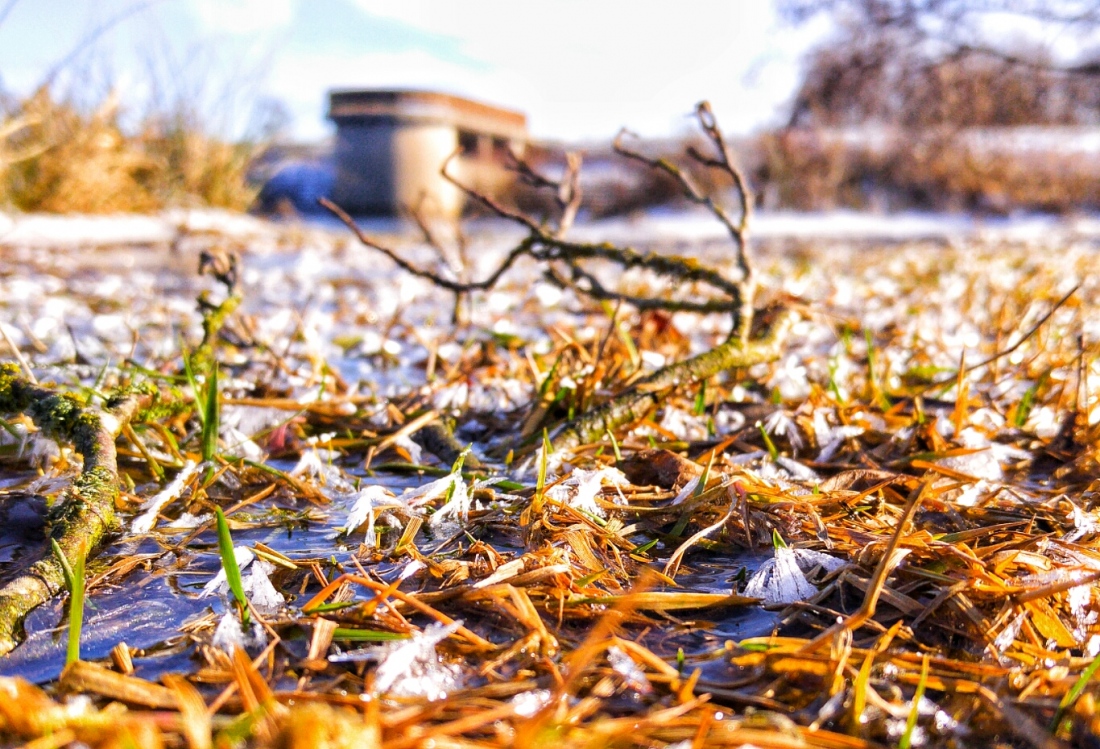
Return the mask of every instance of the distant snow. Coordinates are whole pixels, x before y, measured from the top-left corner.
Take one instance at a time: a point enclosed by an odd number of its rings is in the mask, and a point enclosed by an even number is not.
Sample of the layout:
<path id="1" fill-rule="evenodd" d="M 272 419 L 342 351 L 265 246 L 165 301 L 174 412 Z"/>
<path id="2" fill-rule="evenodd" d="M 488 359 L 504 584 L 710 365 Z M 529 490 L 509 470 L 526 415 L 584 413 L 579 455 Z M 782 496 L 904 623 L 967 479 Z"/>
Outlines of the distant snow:
<path id="1" fill-rule="evenodd" d="M 906 212 L 894 214 L 878 214 L 840 210 L 823 212 L 759 212 L 754 215 L 750 235 L 760 239 L 803 239 L 889 241 L 982 239 L 1016 241 L 1050 240 L 1052 236 L 1100 239 L 1100 216 L 1066 217 L 1032 214 L 1003 217 L 983 217 L 960 214 Z M 154 215 L 123 215 L 101 216 L 0 213 L 0 247 L 86 247 L 164 245 L 187 233 L 215 233 L 222 236 L 264 244 L 272 244 L 287 225 L 250 215 L 216 210 L 173 210 Z M 571 239 L 628 243 L 716 241 L 725 237 L 724 228 L 706 211 L 657 208 L 636 216 L 581 222 L 570 232 Z M 523 233 L 495 218 L 472 221 L 467 228 L 473 234 L 486 230 L 502 237 L 515 232 L 517 240 Z M 302 224 L 311 230 L 346 238 L 347 229 L 327 218 Z M 364 221 L 366 231 L 392 234 L 401 228 L 397 222 Z"/>
<path id="2" fill-rule="evenodd" d="M 150 245 L 171 243 L 182 233 L 208 232 L 241 239 L 267 237 L 275 234 L 275 226 L 270 222 L 246 214 L 216 210 L 180 210 L 176 209 L 153 215 L 125 214 L 98 216 L 82 215 L 34 214 L 0 214 L 0 246 L 43 247 L 95 247 L 119 245 Z"/>
<path id="3" fill-rule="evenodd" d="M 1100 217 L 1066 217 L 1033 214 L 1003 217 L 979 217 L 961 214 L 907 212 L 895 214 L 879 214 L 840 210 L 821 212 L 757 212 L 751 225 L 751 236 L 761 239 L 823 239 L 909 241 L 925 239 L 949 240 L 975 238 L 1021 241 L 1048 239 L 1055 233 L 1071 236 L 1100 238 Z M 578 226 L 572 234 L 574 239 L 625 241 L 629 242 L 712 240 L 726 237 L 724 228 L 708 213 L 701 211 L 654 210 L 640 216 L 594 222 Z"/>

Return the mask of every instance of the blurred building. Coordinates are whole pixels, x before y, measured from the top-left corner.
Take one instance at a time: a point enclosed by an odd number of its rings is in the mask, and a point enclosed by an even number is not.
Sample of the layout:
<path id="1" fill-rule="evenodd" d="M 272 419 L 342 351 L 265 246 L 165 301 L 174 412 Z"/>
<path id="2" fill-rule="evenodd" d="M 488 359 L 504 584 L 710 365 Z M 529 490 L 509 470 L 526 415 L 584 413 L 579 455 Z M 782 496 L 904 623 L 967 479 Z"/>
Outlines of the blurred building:
<path id="1" fill-rule="evenodd" d="M 458 153 L 448 172 L 468 186 L 494 194 L 509 186 L 510 174 L 505 168 L 510 148 L 522 154 L 528 138 L 525 114 L 442 93 L 405 90 L 343 90 L 330 92 L 329 118 L 336 123 L 335 175 L 331 199 L 353 214 L 374 215 L 395 215 L 411 209 L 435 216 L 455 218 L 461 214 L 465 202 L 463 192 L 440 175 L 441 166 L 453 154 Z"/>

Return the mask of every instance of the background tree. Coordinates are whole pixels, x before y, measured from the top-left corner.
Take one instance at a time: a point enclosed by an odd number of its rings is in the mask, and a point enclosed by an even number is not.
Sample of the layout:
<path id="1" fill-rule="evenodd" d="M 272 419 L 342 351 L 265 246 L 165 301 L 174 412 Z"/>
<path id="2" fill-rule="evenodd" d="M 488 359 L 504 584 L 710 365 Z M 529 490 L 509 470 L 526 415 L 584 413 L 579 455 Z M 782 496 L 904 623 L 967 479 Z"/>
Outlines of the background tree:
<path id="1" fill-rule="evenodd" d="M 793 103 L 791 126 L 844 126 L 871 123 L 917 128 L 933 126 L 983 127 L 1031 124 L 1095 124 L 1100 122 L 1100 2 L 1089 0 L 1042 2 L 1038 0 L 780 0 L 781 14 L 796 25 L 826 13 L 836 25 L 836 34 L 808 55 L 804 79 Z"/>

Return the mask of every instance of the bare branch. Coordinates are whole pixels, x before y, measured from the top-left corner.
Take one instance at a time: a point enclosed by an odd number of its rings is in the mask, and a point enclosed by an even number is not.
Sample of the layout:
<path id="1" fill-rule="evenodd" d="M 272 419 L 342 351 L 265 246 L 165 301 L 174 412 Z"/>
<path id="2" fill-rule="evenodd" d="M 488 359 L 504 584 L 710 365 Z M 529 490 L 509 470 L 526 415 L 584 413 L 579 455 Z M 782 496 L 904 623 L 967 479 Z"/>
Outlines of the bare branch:
<path id="1" fill-rule="evenodd" d="M 718 126 L 709 101 L 697 104 L 696 118 L 718 153 L 718 158 L 705 157 L 692 147 L 688 149 L 688 155 L 704 166 L 722 171 L 732 179 L 740 204 L 740 218 L 735 222 L 724 208 L 710 195 L 703 193 L 687 173 L 667 159 L 652 159 L 626 146 L 622 140 L 628 131 L 620 131 L 613 144 L 616 153 L 668 174 L 678 182 L 689 200 L 708 209 L 726 228 L 737 249 L 738 266 L 743 278 L 733 295 L 735 312 L 734 334 L 743 342 L 747 340 L 751 327 L 755 285 L 752 267 L 748 254 L 748 233 L 753 207 L 753 199 L 745 178 L 734 158 L 732 152 Z"/>
<path id="2" fill-rule="evenodd" d="M 536 188 L 547 188 L 554 191 L 557 204 L 561 213 L 558 222 L 558 228 L 553 234 L 560 238 L 566 234 L 574 222 L 582 201 L 582 191 L 579 180 L 582 158 L 579 153 L 569 152 L 565 154 L 566 163 L 564 175 L 560 181 L 553 180 L 535 171 L 527 161 L 510 149 L 508 153 L 511 160 L 509 167 L 524 183 Z"/>
<path id="3" fill-rule="evenodd" d="M 501 266 L 488 277 L 481 281 L 464 283 L 445 278 L 434 273 L 417 267 L 400 257 L 396 252 L 380 244 L 361 231 L 349 214 L 327 198 L 321 198 L 318 203 L 328 210 L 345 224 L 357 237 L 362 244 L 385 255 L 402 269 L 418 277 L 423 278 L 442 288 L 458 293 L 465 293 L 488 290 L 494 286 L 500 278 L 521 255 L 533 253 L 531 239 L 526 239 L 510 252 L 502 262 Z"/>

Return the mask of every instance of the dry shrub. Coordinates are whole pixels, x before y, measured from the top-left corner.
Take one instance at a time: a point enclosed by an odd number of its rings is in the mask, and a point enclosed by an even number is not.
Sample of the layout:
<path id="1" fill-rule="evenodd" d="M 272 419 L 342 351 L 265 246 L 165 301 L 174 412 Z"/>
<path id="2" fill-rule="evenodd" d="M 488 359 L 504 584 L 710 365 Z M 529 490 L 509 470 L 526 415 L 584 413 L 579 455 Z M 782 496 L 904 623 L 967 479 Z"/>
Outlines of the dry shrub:
<path id="1" fill-rule="evenodd" d="M 842 198 L 843 184 L 851 178 L 850 154 L 837 144 L 831 144 L 811 133 L 793 130 L 763 134 L 759 142 L 759 150 L 762 155 L 762 164 L 756 171 L 755 183 L 762 186 L 765 194 L 764 206 L 771 208 L 779 207 L 812 210 L 834 208 L 847 203 Z"/>
<path id="2" fill-rule="evenodd" d="M 171 127 L 148 126 L 141 139 L 145 149 L 156 161 L 158 172 L 158 191 L 164 204 L 179 205 L 195 205 L 242 210 L 248 208 L 254 201 L 259 190 L 247 181 L 248 169 L 257 153 L 257 147 L 246 143 L 228 143 L 205 135 L 199 128 L 178 122 Z"/>
<path id="3" fill-rule="evenodd" d="M 1015 151 L 1005 146 L 981 146 L 977 131 L 950 129 L 877 131 L 870 129 L 848 131 L 795 128 L 761 136 L 757 148 L 761 162 L 753 172 L 764 194 L 766 207 L 818 210 L 842 207 L 860 209 L 874 208 L 990 211 L 1039 210 L 1063 213 L 1100 206 L 1100 158 L 1096 154 L 1034 150 Z"/>
<path id="4" fill-rule="evenodd" d="M 1006 212 L 1017 209 L 1039 210 L 1064 213 L 1083 208 L 1096 208 L 1100 203 L 1100 158 L 1092 154 L 985 151 L 964 142 L 965 134 L 948 134 L 941 137 L 927 137 L 914 148 L 896 148 L 878 181 L 910 196 L 910 201 L 925 207 Z"/>
<path id="5" fill-rule="evenodd" d="M 109 96 L 88 114 L 72 104 L 55 99 L 45 87 L 26 100 L 0 124 L 0 204 L 26 211 L 98 213 L 155 211 L 170 205 L 210 206 L 244 210 L 254 200 L 255 190 L 246 184 L 245 173 L 254 151 L 250 146 L 227 144 L 205 134 L 199 126 L 187 126 L 185 119 L 170 120 L 167 127 L 152 121 L 143 123 L 136 136 L 127 133 L 120 124 L 120 108 L 116 97 Z"/>
<path id="6" fill-rule="evenodd" d="M 53 101 L 48 90 L 42 89 L 23 103 L 19 113 L 26 125 L 8 139 L 8 148 L 19 148 L 25 155 L 12 163 L 6 163 L 1 184 L 4 202 L 23 210 L 96 213 L 130 210 L 145 211 L 159 207 L 155 196 L 148 187 L 154 167 L 152 160 L 118 128 L 118 103 L 110 98 L 90 115 L 81 114 L 74 107 Z"/>

